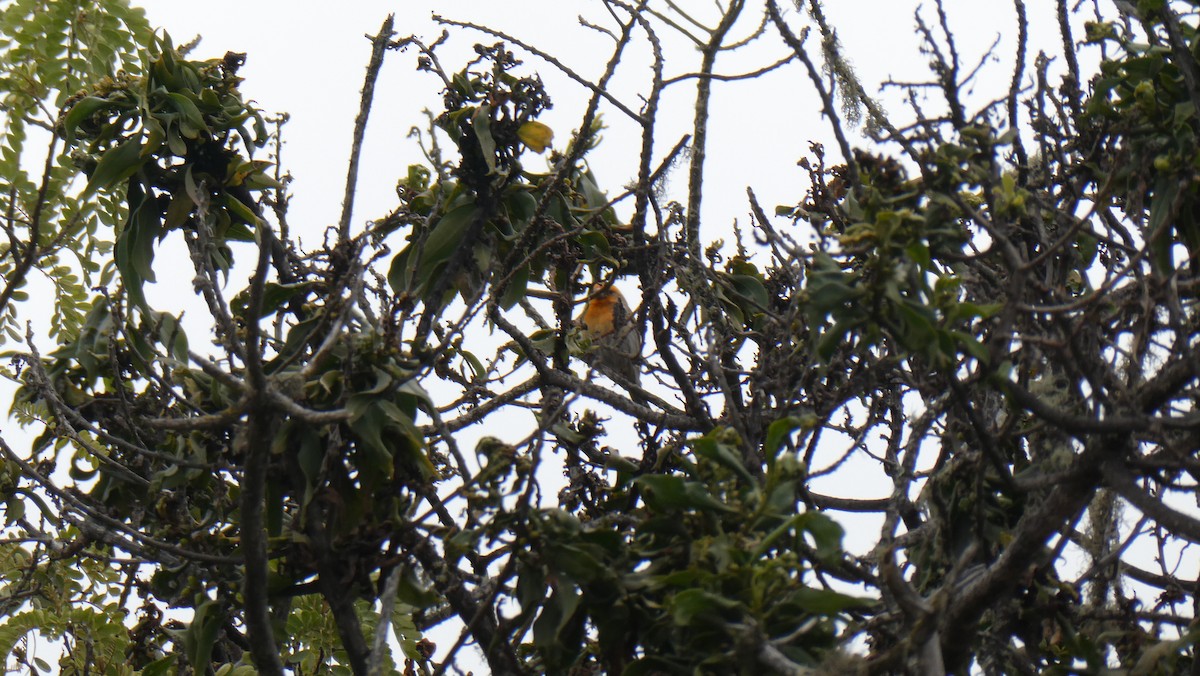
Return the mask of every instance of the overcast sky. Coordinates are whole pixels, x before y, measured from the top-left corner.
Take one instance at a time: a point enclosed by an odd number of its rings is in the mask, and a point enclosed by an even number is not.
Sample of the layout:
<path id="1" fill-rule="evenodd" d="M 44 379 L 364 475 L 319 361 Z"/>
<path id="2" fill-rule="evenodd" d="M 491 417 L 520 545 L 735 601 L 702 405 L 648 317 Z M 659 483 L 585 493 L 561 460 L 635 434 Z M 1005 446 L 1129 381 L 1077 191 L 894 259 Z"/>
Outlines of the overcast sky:
<path id="1" fill-rule="evenodd" d="M 278 0 L 209 0 L 202 3 L 144 0 L 150 22 L 168 30 L 178 45 L 202 35 L 196 55 L 207 59 L 232 51 L 248 53 L 243 91 L 269 112 L 290 112 L 284 163 L 296 178 L 292 220 L 307 234 L 337 221 L 351 133 L 370 45 L 363 35 L 376 32 L 389 11 L 396 13 L 396 31 L 432 42 L 442 31 L 430 18 L 435 10 L 444 16 L 497 28 L 550 52 L 583 75 L 598 76 L 610 51 L 608 38 L 580 26 L 577 17 L 612 25 L 600 2 L 552 0 L 502 2 L 471 0 L 356 1 L 335 4 Z M 832 144 L 816 97 L 799 63 L 757 82 L 718 83 L 715 89 L 713 143 L 707 177 L 706 236 L 718 238 L 735 217 L 745 220 L 745 186 L 752 185 L 767 205 L 797 201 L 803 194 L 802 173 L 796 166 L 812 139 Z M 395 206 L 394 185 L 407 164 L 420 160 L 415 145 L 406 135 L 411 126 L 422 123 L 422 108 L 438 110 L 440 85 L 432 75 L 415 71 L 416 53 L 389 53 L 370 127 L 355 222 L 379 217 Z M 927 78 L 926 58 L 919 53 L 913 13 L 917 3 L 907 0 L 842 0 L 826 3 L 828 15 L 869 92 L 888 77 L 907 82 Z M 1001 61 L 984 67 L 979 101 L 1003 91 L 1011 76 L 1010 62 L 1016 33 L 1015 12 L 1009 2 L 948 2 L 964 63 L 974 63 L 999 36 Z M 613 193 L 635 176 L 637 147 L 634 124 L 610 109 L 605 144 L 593 159 L 601 184 Z M 528 57 L 525 67 L 543 74 L 556 107 L 543 118 L 556 132 L 560 147 L 580 119 L 588 93 L 533 56 Z M 635 110 L 649 77 L 646 42 L 642 40 L 630 52 L 611 89 Z M 690 124 L 693 89 L 690 83 L 672 88 L 665 100 L 668 133 L 660 134 L 661 153 L 672 145 Z M 741 53 L 721 56 L 717 71 L 729 73 L 759 67 L 786 54 L 774 32 Z M 1034 43 L 1056 54 L 1055 15 L 1051 0 L 1028 2 Z M 493 43 L 495 38 L 458 29 L 442 53 L 444 67 L 457 71 L 476 42 Z M 668 76 L 694 70 L 697 52 L 664 29 Z M 754 28 L 760 14 L 747 10 L 740 35 Z M 710 3 L 691 0 L 704 20 L 712 16 Z M 894 100 L 888 106 L 901 122 L 907 117 Z M 923 10 L 929 24 L 937 21 L 931 7 Z"/>

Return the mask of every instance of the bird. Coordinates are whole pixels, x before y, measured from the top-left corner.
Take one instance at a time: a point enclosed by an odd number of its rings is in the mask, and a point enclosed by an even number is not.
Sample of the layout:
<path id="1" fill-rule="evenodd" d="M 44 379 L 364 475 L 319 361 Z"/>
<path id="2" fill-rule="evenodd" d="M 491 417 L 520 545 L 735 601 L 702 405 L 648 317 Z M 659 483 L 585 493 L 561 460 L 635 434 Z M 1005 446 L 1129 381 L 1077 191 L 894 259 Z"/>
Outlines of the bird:
<path id="1" fill-rule="evenodd" d="M 596 283 L 593 287 L 583 311 L 577 320 L 577 324 L 593 346 L 587 359 L 594 368 L 611 378 L 614 374 L 636 385 L 640 385 L 640 371 L 639 364 L 642 348 L 642 339 L 634 324 L 632 311 L 620 291 L 610 285 Z"/>

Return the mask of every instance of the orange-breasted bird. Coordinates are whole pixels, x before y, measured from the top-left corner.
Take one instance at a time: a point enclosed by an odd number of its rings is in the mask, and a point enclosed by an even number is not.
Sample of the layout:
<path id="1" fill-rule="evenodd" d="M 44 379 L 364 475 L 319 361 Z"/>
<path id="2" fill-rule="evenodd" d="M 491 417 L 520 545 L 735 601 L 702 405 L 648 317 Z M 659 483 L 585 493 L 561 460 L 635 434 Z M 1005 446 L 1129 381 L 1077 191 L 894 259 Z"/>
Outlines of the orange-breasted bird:
<path id="1" fill-rule="evenodd" d="M 583 311 L 577 320 L 577 324 L 592 343 L 593 348 L 589 356 L 590 364 L 605 375 L 616 374 L 640 386 L 640 371 L 639 364 L 642 348 L 642 339 L 635 326 L 631 309 L 621 293 L 615 287 L 598 284 L 594 285 Z"/>

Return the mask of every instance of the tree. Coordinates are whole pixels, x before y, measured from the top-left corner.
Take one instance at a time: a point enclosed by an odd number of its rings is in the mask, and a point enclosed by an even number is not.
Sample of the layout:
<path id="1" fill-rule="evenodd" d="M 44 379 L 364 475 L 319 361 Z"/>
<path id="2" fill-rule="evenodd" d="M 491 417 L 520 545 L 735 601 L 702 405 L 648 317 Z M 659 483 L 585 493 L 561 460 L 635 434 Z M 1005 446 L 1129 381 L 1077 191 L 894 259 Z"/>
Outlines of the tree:
<path id="1" fill-rule="evenodd" d="M 241 53 L 198 62 L 118 0 L 81 13 L 74 3 L 18 0 L 3 14 L 5 95 L 3 309 L 20 383 L 12 413 L 39 434 L 25 450 L 3 439 L 5 511 L 1 644 L 13 663 L 49 668 L 26 644 L 31 631 L 62 640 L 58 667 L 68 673 L 397 673 L 386 638 L 399 639 L 405 673 L 438 673 L 470 663 L 473 644 L 492 673 L 1103 673 L 1197 673 L 1194 572 L 1179 564 L 1200 538 L 1200 521 L 1182 499 L 1197 491 L 1197 211 L 1198 1 L 1144 0 L 1106 19 L 1056 3 L 1064 66 L 1028 56 L 1026 7 L 1020 0 L 1008 93 L 974 111 L 965 94 L 980 71 L 962 62 L 943 3 L 915 16 L 932 80 L 908 85 L 912 109 L 890 117 L 857 80 L 816 0 L 790 16 L 775 2 L 727 1 L 710 15 L 687 15 L 676 3 L 600 1 L 583 29 L 603 31 L 615 45 L 602 76 L 593 82 L 519 37 L 444 17 L 452 37 L 483 36 L 470 63 L 445 65 L 438 52 L 450 38 L 397 37 L 390 17 L 374 38 L 340 222 L 318 249 L 302 250 L 288 232 L 288 177 L 270 159 L 282 132 L 242 97 Z M 811 184 L 792 204 L 768 211 L 744 185 L 752 221 L 724 245 L 701 216 L 702 199 L 730 186 L 704 181 L 715 82 L 780 76 L 789 67 L 806 74 L 838 149 L 835 157 L 815 142 L 802 162 Z M 408 50 L 445 100 L 420 137 L 428 161 L 398 176 L 396 209 L 358 230 L 349 217 L 375 78 L 386 56 Z M 142 289 L 167 263 L 155 251 L 161 240 L 183 240 L 209 348 L 194 348 L 179 314 L 150 306 Z M 636 370 L 615 368 L 607 337 L 574 317 L 618 282 L 641 287 L 626 325 L 643 343 Z M 635 120 L 643 134 L 628 186 L 610 197 L 586 162 L 599 149 L 603 111 Z M 566 72 L 591 98 L 576 130 L 539 170 L 554 131 L 538 118 L 552 102 L 530 59 Z M 34 273 L 52 282 L 57 310 L 44 338 L 18 331 L 23 287 Z M 650 43 L 655 60 L 639 102 L 620 99 L 609 88 L 636 39 Z M 789 56 L 741 76 L 721 71 L 718 57 L 754 39 L 777 41 Z M 684 140 L 663 138 L 662 94 L 694 85 L 695 121 Z M 891 495 L 870 499 L 828 479 L 866 468 L 889 478 Z M 40 184 L 19 161 L 29 126 L 43 127 L 50 146 Z M 846 553 L 841 525 L 874 514 L 879 539 L 871 552 Z M 699 66 L 676 78 L 661 36 L 680 33 L 697 46 Z M 661 180 L 678 165 L 688 180 L 681 202 L 668 201 Z M 448 622 L 462 630 L 455 644 L 434 646 L 427 632 Z M 852 146 L 849 125 L 861 115 L 872 140 Z M 1088 74 L 1075 57 L 1078 40 L 1101 64 Z"/>

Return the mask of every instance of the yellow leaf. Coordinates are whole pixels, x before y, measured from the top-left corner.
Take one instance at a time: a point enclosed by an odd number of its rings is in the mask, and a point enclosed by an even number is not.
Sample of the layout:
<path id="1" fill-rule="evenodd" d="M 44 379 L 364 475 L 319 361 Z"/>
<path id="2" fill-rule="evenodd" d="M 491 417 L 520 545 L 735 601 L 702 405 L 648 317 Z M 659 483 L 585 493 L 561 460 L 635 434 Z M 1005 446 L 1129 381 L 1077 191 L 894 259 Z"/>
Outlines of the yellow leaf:
<path id="1" fill-rule="evenodd" d="M 535 121 L 527 121 L 520 126 L 518 130 L 518 135 L 521 141 L 532 150 L 538 153 L 542 153 L 551 142 L 553 138 L 553 132 L 551 128 L 541 122 Z"/>
<path id="2" fill-rule="evenodd" d="M 237 186 L 242 185 L 245 180 L 255 174 L 261 174 L 266 177 L 264 172 L 273 164 L 269 162 L 260 160 L 253 160 L 239 163 L 237 159 L 234 159 L 227 170 L 226 186 Z"/>

